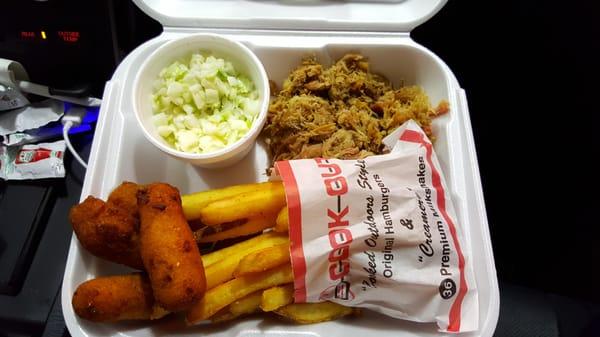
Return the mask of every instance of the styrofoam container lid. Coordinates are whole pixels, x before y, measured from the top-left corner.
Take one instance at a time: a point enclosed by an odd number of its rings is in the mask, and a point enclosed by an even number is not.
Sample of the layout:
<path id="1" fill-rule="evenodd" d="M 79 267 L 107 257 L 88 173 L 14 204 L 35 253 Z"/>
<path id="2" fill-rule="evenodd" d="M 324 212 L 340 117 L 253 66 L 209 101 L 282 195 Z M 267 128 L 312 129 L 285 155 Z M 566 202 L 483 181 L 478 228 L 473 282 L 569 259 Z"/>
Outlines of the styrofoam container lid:
<path id="1" fill-rule="evenodd" d="M 420 0 L 338 1 L 296 0 L 272 0 L 268 1 L 250 0 L 133 0 L 143 11 L 166 27 L 236 28 L 257 29 L 277 29 L 330 31 L 331 30 L 357 31 L 408 32 L 427 20 L 439 11 L 448 0 Z"/>

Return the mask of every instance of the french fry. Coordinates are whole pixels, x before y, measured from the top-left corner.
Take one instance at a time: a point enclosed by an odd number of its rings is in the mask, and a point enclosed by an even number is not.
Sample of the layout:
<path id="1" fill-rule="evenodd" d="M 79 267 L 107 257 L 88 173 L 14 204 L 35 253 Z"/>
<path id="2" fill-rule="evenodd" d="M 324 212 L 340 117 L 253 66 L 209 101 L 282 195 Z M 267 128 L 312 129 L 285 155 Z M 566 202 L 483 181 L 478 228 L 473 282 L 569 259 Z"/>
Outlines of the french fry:
<path id="1" fill-rule="evenodd" d="M 262 299 L 262 295 L 263 291 L 259 290 L 238 300 L 235 301 L 229 305 L 229 311 L 233 314 L 239 316 L 249 314 L 260 311 L 260 306 Z"/>
<path id="2" fill-rule="evenodd" d="M 286 203 L 284 188 L 281 182 L 270 184 L 268 188 L 242 193 L 229 198 L 218 200 L 208 204 L 199 211 L 200 219 L 203 224 L 211 226 L 234 221 L 241 219 L 254 217 L 278 212 Z"/>
<path id="3" fill-rule="evenodd" d="M 189 220 L 194 220 L 199 218 L 201 209 L 212 202 L 235 196 L 239 194 L 265 189 L 270 189 L 274 182 L 267 182 L 263 183 L 257 183 L 232 186 L 220 189 L 213 189 L 182 196 L 182 205 L 186 219 Z"/>
<path id="4" fill-rule="evenodd" d="M 205 269 L 205 271 L 207 282 L 207 289 L 211 289 L 216 287 L 234 278 L 233 274 L 239 262 L 239 257 L 233 257 L 222 261 L 210 267 Z"/>
<path id="5" fill-rule="evenodd" d="M 213 315 L 210 319 L 212 323 L 219 323 L 231 320 L 241 316 L 250 314 L 261 311 L 260 309 L 260 305 L 262 297 L 262 291 L 260 290 L 253 293 L 234 302 L 220 311 Z"/>
<path id="6" fill-rule="evenodd" d="M 226 258 L 234 255 L 243 254 L 254 247 L 261 246 L 257 249 L 261 249 L 279 244 L 289 242 L 287 235 L 283 235 L 278 233 L 268 232 L 236 244 L 210 253 L 202 256 L 202 259 L 205 269 L 216 263 L 225 259 Z"/>
<path id="7" fill-rule="evenodd" d="M 230 321 L 240 316 L 241 315 L 236 315 L 230 312 L 228 307 L 226 307 L 215 314 L 211 317 L 210 318 L 211 323 L 215 324 Z"/>
<path id="8" fill-rule="evenodd" d="M 276 224 L 274 228 L 274 231 L 279 232 L 288 232 L 289 228 L 289 219 L 288 210 L 287 206 L 284 206 L 277 215 Z"/>
<path id="9" fill-rule="evenodd" d="M 319 303 L 299 303 L 289 304 L 274 311 L 278 315 L 285 317 L 297 323 L 306 324 L 316 323 L 333 320 L 353 313 L 354 309 L 350 307 L 346 307 L 336 303 L 330 302 L 323 302 Z"/>
<path id="10" fill-rule="evenodd" d="M 205 273 L 207 284 L 207 289 L 211 289 L 221 284 L 230 280 L 234 277 L 234 273 L 240 262 L 248 255 L 258 251 L 282 244 L 289 246 L 289 241 L 287 237 L 279 235 L 280 236 L 275 236 L 270 239 L 259 240 L 253 245 L 244 249 L 240 249 L 239 251 L 233 251 L 226 257 L 217 263 L 215 263 L 205 268 Z M 263 265 L 268 264 L 268 262 L 263 262 Z M 274 264 L 273 267 L 282 263 Z"/>
<path id="11" fill-rule="evenodd" d="M 256 291 L 287 283 L 291 283 L 293 279 L 293 275 L 291 267 L 288 263 L 281 266 L 263 273 L 248 275 L 237 278 L 207 291 L 204 297 L 189 310 L 186 316 L 186 320 L 188 324 L 194 324 L 207 319 L 222 309 L 235 301 Z"/>
<path id="12" fill-rule="evenodd" d="M 289 243 L 284 243 L 278 245 L 255 251 L 242 258 L 233 274 L 234 277 L 238 277 L 249 274 L 254 273 L 262 272 L 290 261 Z"/>
<path id="13" fill-rule="evenodd" d="M 294 302 L 294 284 L 285 284 L 287 285 L 273 287 L 265 290 L 262 292 L 261 297 L 260 307 L 263 311 L 267 312 L 276 310 L 286 305 L 290 304 Z"/>
<path id="14" fill-rule="evenodd" d="M 197 240 L 198 243 L 203 243 L 214 242 L 231 238 L 233 238 L 260 232 L 267 228 L 272 228 L 275 224 L 275 214 L 270 214 L 266 216 L 261 216 L 253 218 L 248 219 L 247 222 L 235 227 L 219 232 L 205 236 L 204 236 Z"/>

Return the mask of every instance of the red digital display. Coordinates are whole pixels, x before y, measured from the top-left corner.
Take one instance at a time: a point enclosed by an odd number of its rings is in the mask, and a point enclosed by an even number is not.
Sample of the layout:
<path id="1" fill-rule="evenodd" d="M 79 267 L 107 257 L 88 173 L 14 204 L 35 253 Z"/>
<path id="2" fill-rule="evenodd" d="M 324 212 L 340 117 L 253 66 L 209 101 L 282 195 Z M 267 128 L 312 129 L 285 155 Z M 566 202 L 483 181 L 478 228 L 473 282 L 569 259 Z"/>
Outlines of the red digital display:
<path id="1" fill-rule="evenodd" d="M 18 32 L 20 40 L 34 41 L 38 42 L 47 41 L 62 41 L 66 43 L 73 44 L 78 43 L 81 37 L 80 31 L 66 31 L 68 30 L 60 31 L 49 31 L 42 29 L 38 31 L 20 31 Z"/>
<path id="2" fill-rule="evenodd" d="M 78 31 L 58 31 L 58 36 L 65 42 L 71 43 L 75 43 L 79 40 L 80 36 L 80 32 Z"/>
<path id="3" fill-rule="evenodd" d="M 36 37 L 36 33 L 33 31 L 21 31 L 20 33 L 20 37 L 23 39 L 35 39 Z"/>

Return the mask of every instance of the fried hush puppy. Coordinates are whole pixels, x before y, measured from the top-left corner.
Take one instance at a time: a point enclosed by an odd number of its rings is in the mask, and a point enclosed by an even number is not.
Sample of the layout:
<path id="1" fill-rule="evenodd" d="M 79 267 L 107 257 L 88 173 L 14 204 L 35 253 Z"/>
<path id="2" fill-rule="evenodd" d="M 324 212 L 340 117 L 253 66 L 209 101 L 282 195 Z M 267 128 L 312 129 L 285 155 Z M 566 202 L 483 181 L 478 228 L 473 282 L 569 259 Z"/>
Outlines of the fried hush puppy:
<path id="1" fill-rule="evenodd" d="M 135 183 L 131 182 L 123 182 L 116 188 L 111 192 L 107 200 L 107 203 L 121 208 L 134 217 L 139 219 L 139 212 L 137 204 L 137 193 L 141 186 Z"/>
<path id="2" fill-rule="evenodd" d="M 148 277 L 140 272 L 126 275 L 103 277 L 90 280 L 83 283 L 78 287 L 72 298 L 72 305 L 75 312 L 80 317 L 97 322 L 113 322 L 123 320 L 140 320 L 157 319 L 165 316 L 168 312 L 156 304 Z"/>
<path id="3" fill-rule="evenodd" d="M 139 186 L 133 183 L 125 182 L 113 191 L 107 202 L 90 196 L 83 202 L 71 208 L 69 218 L 76 236 L 84 248 L 96 256 L 104 259 L 131 267 L 142 271 L 144 266 L 139 251 L 139 214 L 137 208 L 137 193 Z"/>
<path id="4" fill-rule="evenodd" d="M 146 270 L 149 276 L 155 299 L 161 306 L 170 311 L 181 311 L 187 309 L 193 304 L 201 299 L 206 289 L 206 283 L 204 270 L 200 253 L 192 232 L 187 223 L 181 205 L 181 198 L 179 192 L 176 188 L 164 183 L 153 183 L 137 190 L 137 200 L 140 216 L 140 253 Z"/>

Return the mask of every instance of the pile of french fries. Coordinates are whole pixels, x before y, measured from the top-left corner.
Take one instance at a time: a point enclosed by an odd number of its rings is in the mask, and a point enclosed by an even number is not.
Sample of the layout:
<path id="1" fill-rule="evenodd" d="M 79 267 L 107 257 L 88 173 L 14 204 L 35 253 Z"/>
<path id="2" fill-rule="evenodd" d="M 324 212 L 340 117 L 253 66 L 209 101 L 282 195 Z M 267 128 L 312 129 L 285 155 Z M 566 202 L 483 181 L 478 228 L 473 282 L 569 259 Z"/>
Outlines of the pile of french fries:
<path id="1" fill-rule="evenodd" d="M 252 238 L 202 256 L 207 284 L 205 296 L 186 313 L 187 324 L 194 324 L 201 321 L 223 322 L 245 315 L 258 312 L 271 312 L 302 324 L 316 323 L 331 320 L 357 312 L 358 310 L 330 302 L 316 303 L 294 303 L 293 275 L 290 260 L 288 229 L 288 216 L 284 189 L 281 182 L 268 182 L 254 184 L 240 185 L 182 196 L 183 211 L 188 221 L 200 220 L 204 225 L 218 227 L 230 223 L 239 223 L 238 225 L 204 236 L 196 238 L 201 243 L 212 242 L 265 232 Z"/>

